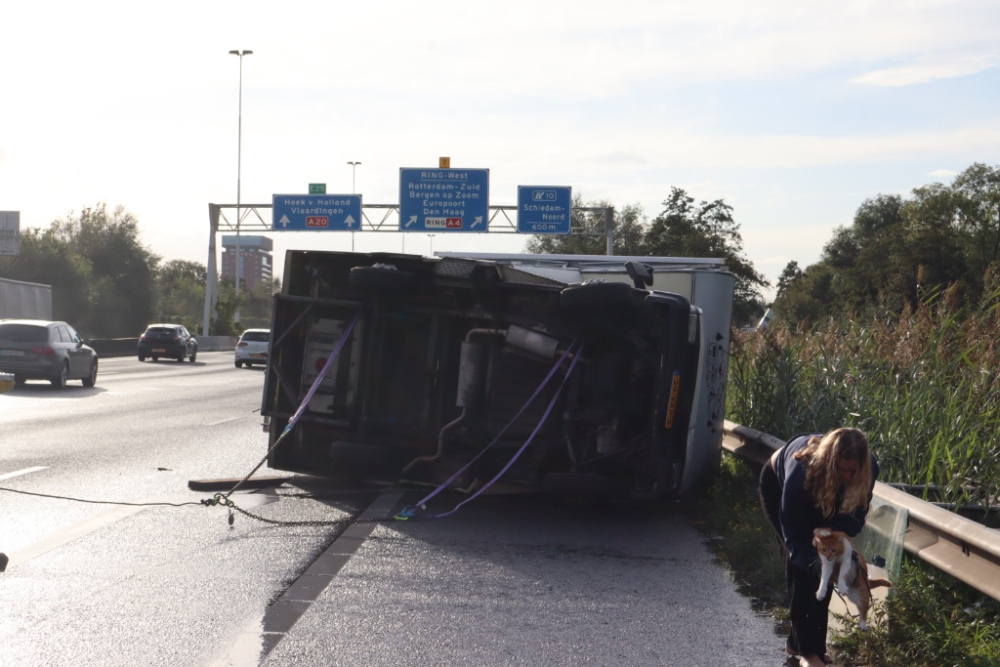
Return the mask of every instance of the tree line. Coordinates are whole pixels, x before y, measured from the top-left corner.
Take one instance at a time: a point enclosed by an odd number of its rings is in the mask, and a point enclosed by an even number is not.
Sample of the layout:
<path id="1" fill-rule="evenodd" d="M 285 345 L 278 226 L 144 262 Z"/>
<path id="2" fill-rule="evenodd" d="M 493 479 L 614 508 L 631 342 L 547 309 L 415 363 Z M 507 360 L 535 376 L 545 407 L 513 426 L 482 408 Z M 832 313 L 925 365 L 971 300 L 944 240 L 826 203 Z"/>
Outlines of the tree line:
<path id="1" fill-rule="evenodd" d="M 975 163 L 955 176 L 951 184 L 934 183 L 913 189 L 908 198 L 897 194 L 880 194 L 862 201 L 851 224 L 836 229 L 830 241 L 825 245 L 819 261 L 803 269 L 794 261 L 788 263 L 778 280 L 776 297 L 773 307 L 779 318 L 794 327 L 808 328 L 826 318 L 853 317 L 888 310 L 892 312 L 914 311 L 922 300 L 947 290 L 951 306 L 977 304 L 983 296 L 1000 290 L 1000 168 Z"/>
<path id="2" fill-rule="evenodd" d="M 672 187 L 663 209 L 652 221 L 645 219 L 641 206 L 633 204 L 615 210 L 613 224 L 614 233 L 613 250 L 616 255 L 631 256 L 664 256 L 724 259 L 728 269 L 735 277 L 733 322 L 738 326 L 753 322 L 760 318 L 766 306 L 761 290 L 770 285 L 745 255 L 739 225 L 733 217 L 733 208 L 722 199 L 698 202 L 682 188 Z M 526 243 L 526 250 L 530 253 L 600 255 L 606 254 L 605 223 L 602 212 L 588 211 L 575 216 L 574 235 L 536 235 Z M 612 205 L 605 200 L 586 203 L 577 195 L 572 206 L 606 209 Z"/>
<path id="3" fill-rule="evenodd" d="M 95 338 L 136 337 L 150 324 L 160 322 L 183 324 L 193 332 L 202 332 L 206 270 L 203 264 L 182 260 L 164 261 L 141 241 L 138 218 L 120 205 L 111 210 L 102 203 L 52 222 L 47 228 L 30 228 L 21 231 L 19 255 L 0 256 L 0 277 L 52 285 L 53 319 L 68 321 L 85 336 Z M 253 290 L 243 290 L 237 299 L 233 280 L 225 279 L 220 282 L 217 316 L 209 325 L 213 335 L 236 335 L 245 327 L 269 327 L 272 296 L 279 286 L 261 283 Z M 241 323 L 233 322 L 237 308 L 241 314 Z"/>

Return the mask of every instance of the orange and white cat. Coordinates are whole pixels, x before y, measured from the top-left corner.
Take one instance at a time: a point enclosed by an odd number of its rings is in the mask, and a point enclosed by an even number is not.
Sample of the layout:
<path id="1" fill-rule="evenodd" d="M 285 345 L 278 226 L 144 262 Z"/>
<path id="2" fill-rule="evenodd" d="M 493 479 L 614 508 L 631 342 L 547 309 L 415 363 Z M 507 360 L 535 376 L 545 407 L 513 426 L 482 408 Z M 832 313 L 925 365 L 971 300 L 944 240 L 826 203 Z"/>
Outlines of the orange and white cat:
<path id="1" fill-rule="evenodd" d="M 871 605 L 871 589 L 879 587 L 889 587 L 893 586 L 887 579 L 877 578 L 869 579 L 867 575 L 867 565 L 861 553 L 856 551 L 853 541 L 846 533 L 825 528 L 816 528 L 814 532 L 813 545 L 817 548 L 822 566 L 820 585 L 817 591 L 817 599 L 822 600 L 826 597 L 832 580 L 837 577 L 836 589 L 854 603 L 858 610 L 858 625 L 861 630 L 868 630 L 867 615 Z M 856 553 L 856 559 L 851 556 Z"/>

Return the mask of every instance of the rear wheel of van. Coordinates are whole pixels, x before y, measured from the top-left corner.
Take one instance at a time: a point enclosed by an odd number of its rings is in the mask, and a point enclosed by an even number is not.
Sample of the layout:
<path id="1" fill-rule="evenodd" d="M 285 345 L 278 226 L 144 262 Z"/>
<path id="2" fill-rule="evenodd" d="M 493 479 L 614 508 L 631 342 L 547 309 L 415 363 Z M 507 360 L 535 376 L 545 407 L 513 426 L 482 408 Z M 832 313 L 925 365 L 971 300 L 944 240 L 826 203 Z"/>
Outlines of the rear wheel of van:
<path id="1" fill-rule="evenodd" d="M 626 283 L 612 282 L 590 282 L 568 287 L 562 290 L 559 295 L 559 306 L 565 310 L 578 310 L 608 307 L 624 306 L 632 303 L 632 287 Z"/>
<path id="2" fill-rule="evenodd" d="M 349 273 L 349 281 L 352 286 L 367 289 L 386 291 L 404 290 L 412 287 L 415 283 L 416 275 L 410 272 L 399 270 L 389 265 L 366 267 L 353 267 Z"/>

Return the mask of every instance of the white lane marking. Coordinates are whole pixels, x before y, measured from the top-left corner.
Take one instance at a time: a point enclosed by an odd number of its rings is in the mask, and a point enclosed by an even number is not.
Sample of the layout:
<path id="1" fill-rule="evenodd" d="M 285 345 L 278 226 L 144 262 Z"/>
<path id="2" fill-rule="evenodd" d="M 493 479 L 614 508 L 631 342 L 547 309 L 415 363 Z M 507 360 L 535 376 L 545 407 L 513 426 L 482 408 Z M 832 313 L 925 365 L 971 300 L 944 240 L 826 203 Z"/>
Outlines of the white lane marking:
<path id="1" fill-rule="evenodd" d="M 8 569 L 41 555 L 128 516 L 142 511 L 146 507 L 121 506 L 103 513 L 92 519 L 68 528 L 35 544 L 8 554 L 10 558 Z"/>
<path id="2" fill-rule="evenodd" d="M 243 415 L 236 417 L 232 417 L 205 424 L 205 426 L 214 426 L 229 422 L 235 421 L 240 419 L 244 419 Z"/>
<path id="3" fill-rule="evenodd" d="M 91 519 L 67 528 L 28 547 L 8 553 L 9 559 L 7 569 L 25 562 L 120 520 L 156 505 L 144 505 L 140 503 L 198 503 L 190 495 L 161 497 L 141 499 L 130 501 L 137 504 L 119 506 L 95 516 Z M 275 495 L 256 494 L 238 495 L 240 506 L 246 508 L 259 506 L 276 502 L 280 498 Z M 214 514 L 228 513 L 228 509 L 223 507 L 213 507 Z M 274 491 L 271 486 L 267 491 Z"/>
<path id="4" fill-rule="evenodd" d="M 0 480 L 10 479 L 11 478 L 31 473 L 47 469 L 47 466 L 36 466 L 0 475 Z"/>
<path id="5" fill-rule="evenodd" d="M 120 371 L 101 371 L 100 374 L 102 377 L 110 375 L 115 375 L 120 373 Z"/>

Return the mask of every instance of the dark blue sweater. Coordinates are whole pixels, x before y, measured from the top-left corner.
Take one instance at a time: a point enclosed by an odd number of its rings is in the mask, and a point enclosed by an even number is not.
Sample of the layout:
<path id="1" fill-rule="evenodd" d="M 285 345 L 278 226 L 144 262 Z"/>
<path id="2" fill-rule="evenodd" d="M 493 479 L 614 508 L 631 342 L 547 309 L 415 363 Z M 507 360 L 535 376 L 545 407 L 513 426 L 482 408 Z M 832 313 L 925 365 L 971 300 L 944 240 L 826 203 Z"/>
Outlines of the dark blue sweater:
<path id="1" fill-rule="evenodd" d="M 779 518 L 785 543 L 793 563 L 803 568 L 817 570 L 818 554 L 812 544 L 814 528 L 825 527 L 844 532 L 852 537 L 856 536 L 864 525 L 868 510 L 859 508 L 852 513 L 837 512 L 831 517 L 825 517 L 817 505 L 815 498 L 804 486 L 806 467 L 802 462 L 794 458 L 794 454 L 806 446 L 811 435 L 805 434 L 794 438 L 778 451 L 774 459 L 775 472 L 782 489 Z M 871 462 L 872 480 L 868 496 L 870 506 L 875 482 L 879 473 L 879 467 L 873 455 Z M 840 503 L 840 494 L 836 503 Z"/>

